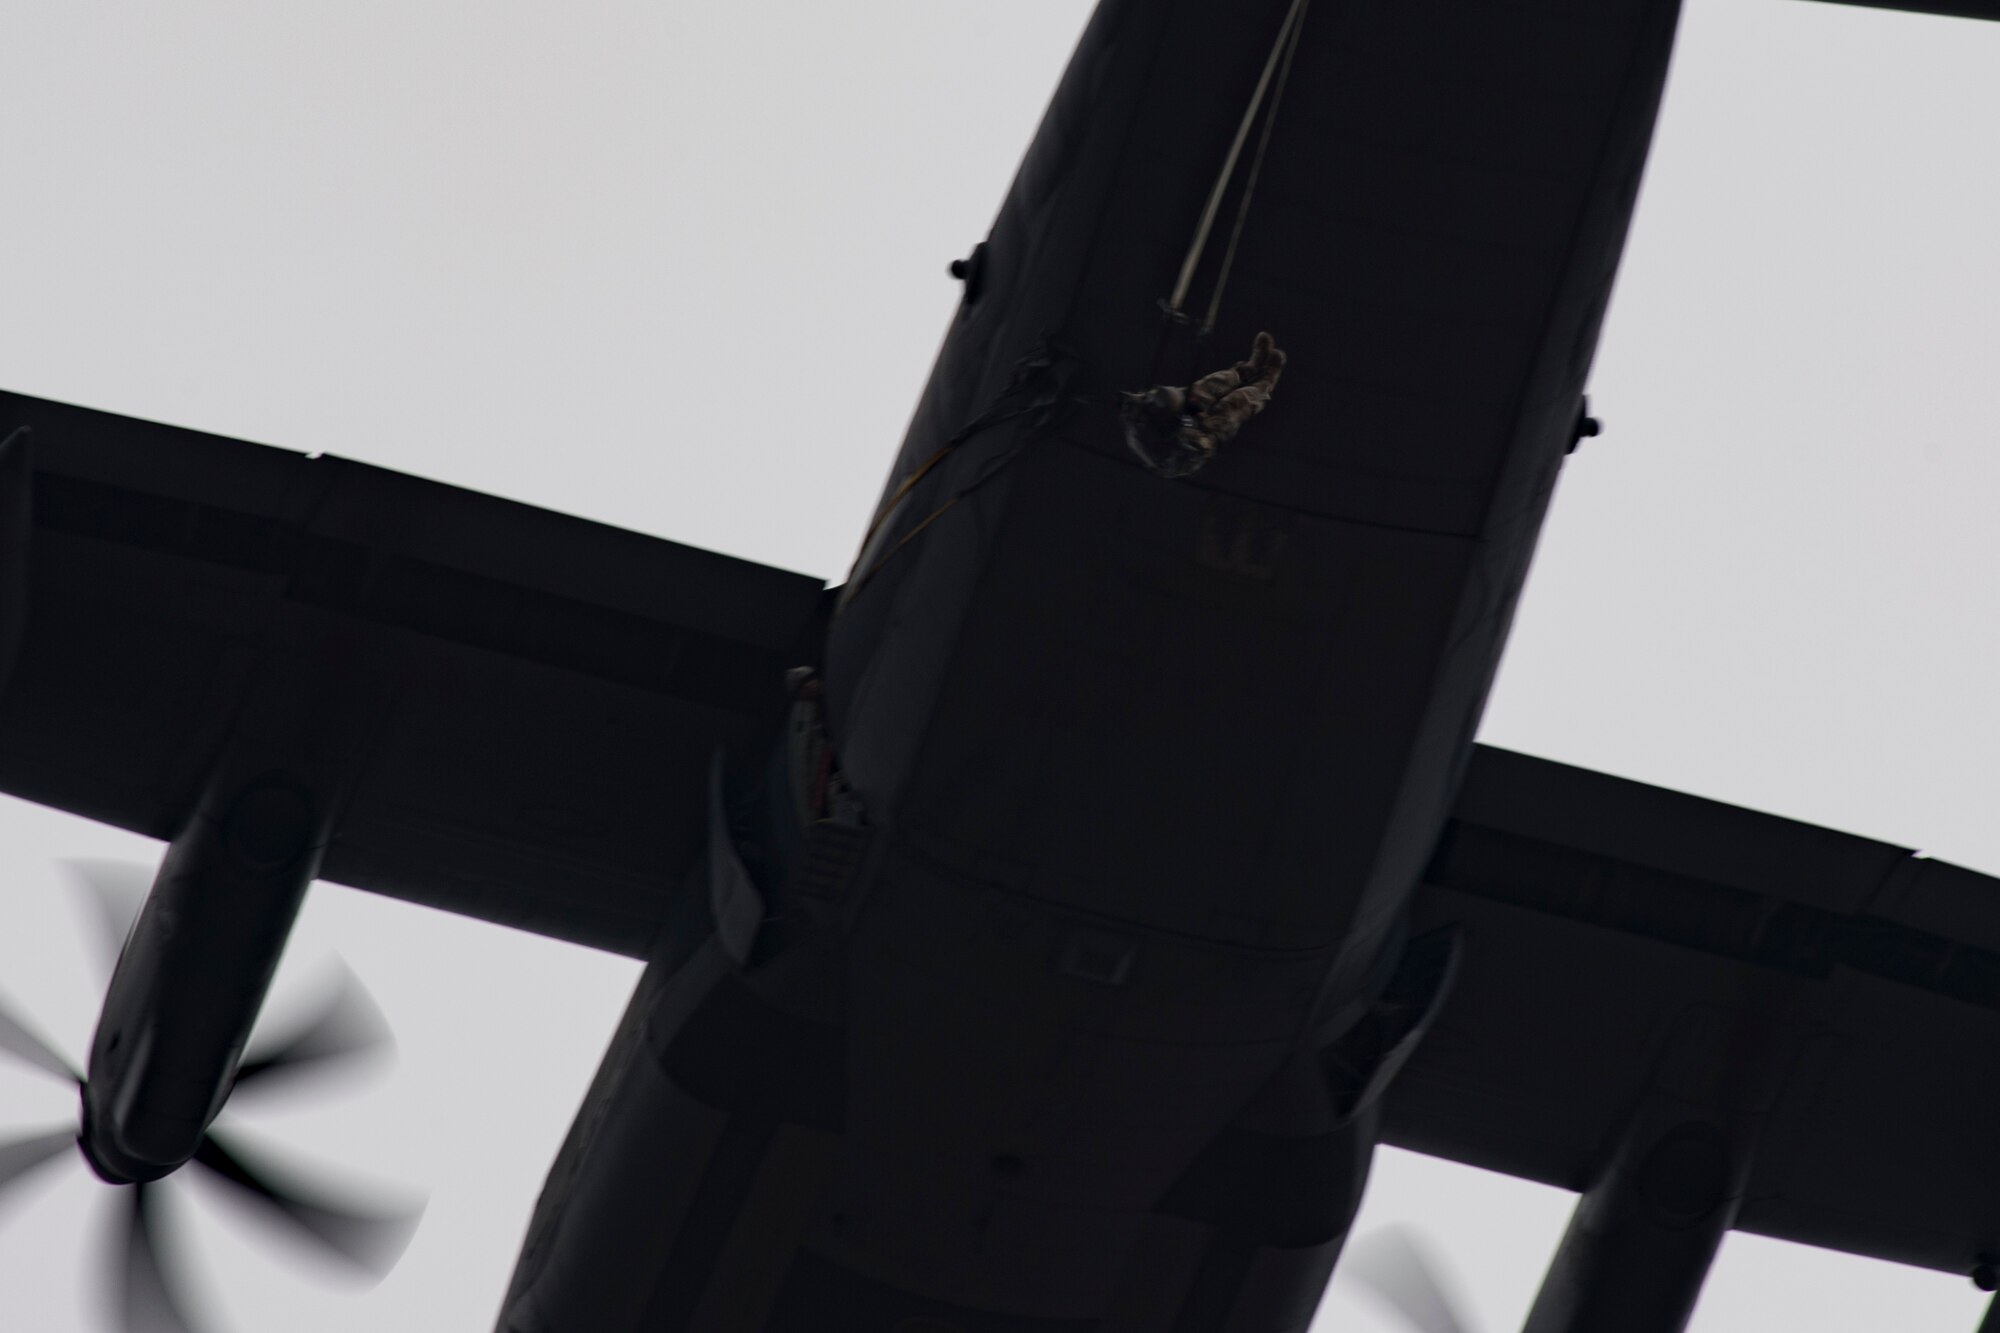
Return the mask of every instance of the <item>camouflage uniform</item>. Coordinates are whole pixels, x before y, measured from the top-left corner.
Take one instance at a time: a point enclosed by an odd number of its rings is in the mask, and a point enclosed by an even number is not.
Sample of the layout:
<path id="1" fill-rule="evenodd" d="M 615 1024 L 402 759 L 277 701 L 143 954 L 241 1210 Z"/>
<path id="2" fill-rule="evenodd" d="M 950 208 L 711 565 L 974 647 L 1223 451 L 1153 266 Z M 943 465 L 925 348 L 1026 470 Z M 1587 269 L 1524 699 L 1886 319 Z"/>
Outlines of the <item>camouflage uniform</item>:
<path id="1" fill-rule="evenodd" d="M 1169 479 L 1189 475 L 1209 463 L 1220 447 L 1233 439 L 1245 423 L 1268 403 L 1287 359 L 1268 333 L 1257 334 L 1250 357 L 1229 368 L 1206 375 L 1184 390 L 1175 386 L 1162 386 L 1126 396 L 1122 412 L 1129 446 L 1147 466 Z"/>

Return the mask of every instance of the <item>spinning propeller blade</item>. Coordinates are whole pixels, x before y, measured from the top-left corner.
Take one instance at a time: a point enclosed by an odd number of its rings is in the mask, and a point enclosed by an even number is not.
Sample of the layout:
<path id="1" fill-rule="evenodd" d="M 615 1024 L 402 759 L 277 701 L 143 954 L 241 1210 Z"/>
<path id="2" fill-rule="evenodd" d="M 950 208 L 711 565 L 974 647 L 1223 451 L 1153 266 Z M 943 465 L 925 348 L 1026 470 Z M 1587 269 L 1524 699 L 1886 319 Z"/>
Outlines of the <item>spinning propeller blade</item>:
<path id="1" fill-rule="evenodd" d="M 237 1069 L 235 1090 L 251 1087 L 259 1091 L 290 1080 L 292 1076 L 317 1069 L 327 1062 L 351 1059 L 380 1051 L 393 1043 L 380 1011 L 357 978 L 343 964 L 333 992 L 319 1007 L 318 1012 L 294 1033 L 277 1044 L 263 1049 L 252 1048 Z"/>
<path id="2" fill-rule="evenodd" d="M 127 1186 L 127 1210 L 124 1228 L 118 1312 L 122 1333 L 194 1333 L 194 1325 L 166 1282 L 158 1243 L 160 1194 L 158 1183 Z"/>
<path id="3" fill-rule="evenodd" d="M 1460 1318 L 1435 1265 L 1411 1235 L 1402 1228 L 1389 1228 L 1359 1240 L 1340 1265 L 1343 1274 L 1356 1280 L 1398 1314 L 1418 1333 L 1468 1333 L 1469 1326 Z"/>
<path id="4" fill-rule="evenodd" d="M 228 1147 L 216 1134 L 209 1134 L 193 1160 L 287 1218 L 295 1226 L 359 1270 L 377 1278 L 386 1274 L 406 1248 L 422 1210 L 366 1213 L 311 1200 L 276 1179 L 267 1170 L 247 1162 L 239 1148 Z"/>
<path id="5" fill-rule="evenodd" d="M 24 1063 L 35 1066 L 61 1079 L 74 1083 L 81 1083 L 81 1076 L 51 1045 L 10 1013 L 4 1004 L 0 1004 L 0 1048 Z"/>
<path id="6" fill-rule="evenodd" d="M 88 901 L 90 922 L 107 977 L 119 957 L 127 937 L 150 891 L 154 871 L 136 863 L 112 860 L 81 859 L 64 862 L 65 868 L 83 890 Z"/>
<path id="7" fill-rule="evenodd" d="M 73 1128 L 63 1127 L 48 1132 L 0 1144 L 0 1192 L 43 1163 L 76 1146 L 76 1132 Z"/>

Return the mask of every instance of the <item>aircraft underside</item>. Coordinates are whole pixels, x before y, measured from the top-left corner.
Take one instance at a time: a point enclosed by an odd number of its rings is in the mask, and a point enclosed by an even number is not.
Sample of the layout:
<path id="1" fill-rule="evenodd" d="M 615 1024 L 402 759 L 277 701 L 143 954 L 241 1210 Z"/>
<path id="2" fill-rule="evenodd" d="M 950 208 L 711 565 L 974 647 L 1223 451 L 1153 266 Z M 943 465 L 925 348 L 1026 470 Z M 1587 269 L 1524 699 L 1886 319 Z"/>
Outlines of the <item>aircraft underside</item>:
<path id="1" fill-rule="evenodd" d="M 71 1146 L 131 1201 L 125 1325 L 168 1311 L 145 1190 L 193 1162 L 330 1236 L 383 1224 L 286 1196 L 209 1131 L 237 1084 L 337 1051 L 330 1020 L 270 1055 L 244 1049 L 307 886 L 341 883 L 643 959 L 647 969 L 544 1189 L 498 1320 L 501 1333 L 1304 1333 L 1341 1252 L 1379 1141 L 1562 1187 L 1582 1195 L 1528 1333 L 1680 1333 L 1722 1236 L 1732 1227 L 2000 1282 L 2000 1149 L 1986 1111 L 2000 1094 L 2000 883 L 1899 849 L 1471 743 L 1561 465 L 1591 424 L 1581 395 L 1637 194 L 1675 31 L 1677 0 L 1103 0 L 987 239 L 955 267 L 964 295 L 854 568 L 842 587 L 363 466 L 0 393 L 0 791 L 162 839 L 170 848 L 118 957 L 86 1073 L 0 1011 L 0 1049 L 80 1088 L 81 1126 L 0 1145 L 0 1188 Z"/>
<path id="2" fill-rule="evenodd" d="M 502 1329 L 951 1329 L 1276 1333 L 1309 1323 L 1361 1195 L 1387 1075 L 1413 1044 L 1451 962 L 1449 939 L 1408 948 L 1409 899 L 1443 822 L 1555 476 L 1579 422 L 1581 387 L 1644 156 L 1672 35 L 1674 4 L 1322 7 L 1105 4 L 1091 25 L 988 242 L 819 659 L 827 729 L 873 845 L 838 893 L 808 897 L 784 885 L 799 835 L 741 839 L 720 820 L 710 854 L 716 938 L 656 962 L 545 1199 Z M 1267 329 L 1288 359 L 1262 410 L 1172 478 L 1127 446 L 1119 395 L 1229 366 Z M 731 934 L 746 893 L 771 937 Z"/>

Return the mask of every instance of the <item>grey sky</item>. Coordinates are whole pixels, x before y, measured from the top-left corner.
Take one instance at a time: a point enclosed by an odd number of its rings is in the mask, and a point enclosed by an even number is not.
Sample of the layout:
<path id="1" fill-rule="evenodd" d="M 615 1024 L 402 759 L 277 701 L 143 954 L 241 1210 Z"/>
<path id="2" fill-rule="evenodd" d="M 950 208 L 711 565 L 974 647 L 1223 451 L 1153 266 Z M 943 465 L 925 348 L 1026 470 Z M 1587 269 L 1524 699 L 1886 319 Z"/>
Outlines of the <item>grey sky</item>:
<path id="1" fill-rule="evenodd" d="M 308 450 L 335 452 L 835 579 L 843 572 L 956 296 L 942 266 L 982 235 L 1088 6 L 1080 0 L 522 4 L 507 0 L 349 0 L 337 6 L 0 0 L 0 386 Z M 2000 705 L 1995 367 L 2000 365 L 2000 27 L 1777 0 L 1690 0 L 1660 137 L 1591 393 L 1609 431 L 1578 454 L 1565 478 L 1483 736 L 1494 742 L 1912 845 L 2000 871 Z M 543 1172 L 636 973 L 628 963 L 348 892 L 316 889 L 277 990 L 281 1006 L 338 950 L 373 988 L 403 1043 L 394 1068 L 244 1122 L 320 1162 L 430 1191 L 430 1212 L 402 1268 L 363 1296 L 287 1260 L 202 1189 L 183 1190 L 199 1267 L 236 1329 L 486 1329 Z M 1982 1302 L 1964 1281 L 1735 1237 L 1725 1247 L 1695 1331 L 1972 1329 Z M 0 800 L 0 989 L 80 1054 L 101 986 L 55 857 L 157 854 L 143 842 Z M 1487 1330 L 1517 1326 L 1568 1210 L 1562 1194 L 1385 1152 L 1360 1229 L 1412 1218 L 1455 1264 Z M 0 1321 L 35 1331 L 88 1327 L 85 1290 L 109 1192 L 67 1165 L 0 1204 Z M 0 1134 L 72 1115 L 70 1094 L 2 1070 Z M 1321 1324 L 1370 1333 L 1393 1326 L 1337 1294 Z"/>

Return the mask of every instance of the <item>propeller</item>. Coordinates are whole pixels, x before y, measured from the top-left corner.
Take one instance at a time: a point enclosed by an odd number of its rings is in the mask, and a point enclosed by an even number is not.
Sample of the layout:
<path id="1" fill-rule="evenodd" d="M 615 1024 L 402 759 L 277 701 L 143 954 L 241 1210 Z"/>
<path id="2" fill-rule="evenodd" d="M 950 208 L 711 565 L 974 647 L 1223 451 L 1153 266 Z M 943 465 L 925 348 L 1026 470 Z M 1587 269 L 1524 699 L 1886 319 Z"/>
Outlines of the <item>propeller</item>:
<path id="1" fill-rule="evenodd" d="M 38 1068 L 59 1079 L 81 1084 L 81 1075 L 44 1039 L 10 1013 L 4 1004 L 0 1004 L 0 1048 L 20 1061 Z"/>
<path id="2" fill-rule="evenodd" d="M 385 1276 L 407 1245 L 422 1210 L 420 1206 L 354 1206 L 261 1161 L 225 1131 L 208 1132 L 191 1162 L 360 1275 Z M 261 1092 L 384 1052 L 392 1042 L 380 1011 L 354 974 L 342 964 L 319 1001 L 277 1041 L 254 1043 L 238 1067 L 230 1098 L 240 1091 Z M 121 1333 L 195 1333 L 199 1325 L 173 1276 L 173 1228 L 164 1207 L 168 1188 L 165 1180 L 122 1186 L 124 1206 L 110 1260 L 116 1271 L 115 1314 Z M 84 891 L 93 930 L 113 964 L 142 903 L 149 875 L 141 868 L 118 862 L 75 862 L 68 867 Z M 0 999 L 0 1054 L 81 1088 L 84 1081 L 74 1065 Z M 78 1129 L 66 1126 L 0 1142 L 0 1198 L 14 1184 L 77 1145 Z"/>
<path id="3" fill-rule="evenodd" d="M 1427 1253 L 1421 1242 L 1404 1227 L 1390 1227 L 1357 1240 L 1340 1262 L 1340 1275 L 1353 1279 L 1404 1320 L 1417 1333 L 1469 1333 L 1470 1326 L 1460 1315 L 1439 1266 Z"/>
<path id="4" fill-rule="evenodd" d="M 317 1073 L 332 1065 L 385 1053 L 393 1042 L 379 1009 L 354 974 L 342 963 L 330 992 L 321 1002 L 312 1016 L 281 1041 L 269 1044 L 253 1044 L 237 1067 L 232 1093 L 253 1090 L 259 1093 L 291 1082 L 296 1075 Z"/>
<path id="5" fill-rule="evenodd" d="M 76 1132 L 68 1127 L 60 1127 L 42 1133 L 0 1144 L 0 1192 L 4 1190 L 17 1179 L 30 1173 L 37 1167 L 76 1145 Z"/>
<path id="6" fill-rule="evenodd" d="M 123 861 L 79 859 L 63 863 L 71 879 L 81 891 L 89 909 L 89 925 L 96 938 L 100 960 L 107 978 L 116 962 L 150 889 L 151 873 L 141 864 Z"/>
<path id="7" fill-rule="evenodd" d="M 212 1133 L 207 1136 L 194 1162 L 291 1225 L 296 1232 L 345 1262 L 356 1273 L 377 1279 L 385 1275 L 397 1262 L 410 1239 L 418 1218 L 413 1212 L 398 1210 L 363 1210 L 312 1197 L 317 1191 L 258 1161 L 237 1142 Z"/>
<path id="8" fill-rule="evenodd" d="M 119 1287 L 118 1316 L 126 1333 L 193 1333 L 193 1323 L 167 1283 L 160 1245 L 162 1195 L 158 1181 L 127 1186 L 125 1221 L 118 1234 L 123 1254 L 119 1262 L 122 1279 Z"/>

